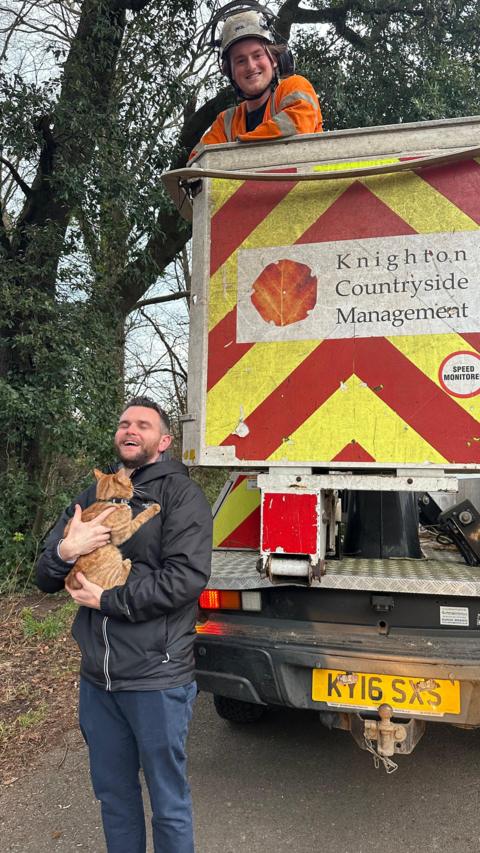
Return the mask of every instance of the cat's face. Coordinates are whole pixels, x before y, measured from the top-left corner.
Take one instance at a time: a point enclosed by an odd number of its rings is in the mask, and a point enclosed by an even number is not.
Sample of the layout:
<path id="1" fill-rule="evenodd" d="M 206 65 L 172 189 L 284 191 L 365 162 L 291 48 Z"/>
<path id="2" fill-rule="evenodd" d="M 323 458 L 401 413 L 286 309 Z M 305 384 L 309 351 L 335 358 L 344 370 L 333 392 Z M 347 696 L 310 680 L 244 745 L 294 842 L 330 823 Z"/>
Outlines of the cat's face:
<path id="1" fill-rule="evenodd" d="M 94 472 L 97 479 L 96 495 L 97 499 L 106 500 L 113 498 L 113 497 L 130 499 L 133 495 L 133 485 L 130 478 L 122 468 L 118 471 L 112 474 L 104 474 L 101 472 Z"/>
<path id="2" fill-rule="evenodd" d="M 161 455 L 170 445 L 172 441 L 172 436 L 166 433 L 164 426 L 158 413 L 153 409 L 141 406 L 131 406 L 122 413 L 114 441 L 115 447 L 119 458 L 127 468 L 136 468 L 157 461 Z"/>

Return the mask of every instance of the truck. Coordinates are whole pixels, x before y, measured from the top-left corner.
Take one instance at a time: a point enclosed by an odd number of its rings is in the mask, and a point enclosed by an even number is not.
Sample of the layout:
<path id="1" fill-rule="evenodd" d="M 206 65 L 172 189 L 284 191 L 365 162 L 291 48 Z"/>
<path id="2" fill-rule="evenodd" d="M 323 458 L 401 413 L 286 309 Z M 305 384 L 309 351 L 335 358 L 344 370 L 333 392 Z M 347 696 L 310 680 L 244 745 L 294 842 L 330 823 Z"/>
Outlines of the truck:
<path id="1" fill-rule="evenodd" d="M 183 461 L 188 465 L 224 468 L 229 476 L 214 508 L 214 544 L 211 582 L 201 597 L 195 652 L 199 689 L 211 692 L 220 717 L 240 723 L 257 721 L 270 706 L 315 710 L 325 726 L 344 729 L 389 772 L 396 769 L 395 755 L 411 753 L 430 722 L 473 728 L 480 725 L 480 516 L 471 500 L 458 500 L 459 479 L 480 469 L 480 120 L 479 116 L 329 132 L 260 143 L 207 146 L 184 168 L 164 175 L 165 184 L 182 215 L 193 223 L 188 402 L 183 421 Z M 419 513 L 425 532 L 418 538 Z"/>

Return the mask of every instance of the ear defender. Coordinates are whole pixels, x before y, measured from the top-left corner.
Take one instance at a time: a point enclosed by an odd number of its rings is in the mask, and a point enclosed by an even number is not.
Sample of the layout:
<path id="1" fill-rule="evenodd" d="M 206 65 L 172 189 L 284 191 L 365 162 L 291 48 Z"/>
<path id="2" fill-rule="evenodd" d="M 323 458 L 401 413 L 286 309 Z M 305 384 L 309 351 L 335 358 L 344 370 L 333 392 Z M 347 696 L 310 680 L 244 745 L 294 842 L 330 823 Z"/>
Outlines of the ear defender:
<path id="1" fill-rule="evenodd" d="M 289 47 L 285 45 L 286 49 L 276 57 L 277 65 L 277 71 L 280 78 L 290 76 L 295 74 L 295 59 L 293 54 Z"/>

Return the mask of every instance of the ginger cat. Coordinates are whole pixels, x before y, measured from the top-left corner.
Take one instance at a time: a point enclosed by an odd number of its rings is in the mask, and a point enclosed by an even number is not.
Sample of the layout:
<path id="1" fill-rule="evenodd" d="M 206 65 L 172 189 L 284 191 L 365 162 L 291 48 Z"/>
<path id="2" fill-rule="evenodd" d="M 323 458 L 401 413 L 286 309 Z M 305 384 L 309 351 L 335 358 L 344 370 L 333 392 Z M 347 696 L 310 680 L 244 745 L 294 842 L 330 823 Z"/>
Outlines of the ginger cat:
<path id="1" fill-rule="evenodd" d="M 82 521 L 87 522 L 97 516 L 110 505 L 117 508 L 105 521 L 105 526 L 111 528 L 111 542 L 87 554 L 80 556 L 65 580 L 65 585 L 73 589 L 80 589 L 81 585 L 76 579 L 76 574 L 79 570 L 91 581 L 105 589 L 124 584 L 131 569 L 131 561 L 123 558 L 119 546 L 132 536 L 143 524 L 160 512 L 159 504 L 154 503 L 133 518 L 131 508 L 127 501 L 133 496 L 134 490 L 131 480 L 123 467 L 112 474 L 105 474 L 95 468 L 93 473 L 97 481 L 96 493 L 97 501 L 82 511 Z M 70 526 L 70 520 L 65 528 L 65 536 Z M 121 504 L 118 499 L 126 501 Z"/>

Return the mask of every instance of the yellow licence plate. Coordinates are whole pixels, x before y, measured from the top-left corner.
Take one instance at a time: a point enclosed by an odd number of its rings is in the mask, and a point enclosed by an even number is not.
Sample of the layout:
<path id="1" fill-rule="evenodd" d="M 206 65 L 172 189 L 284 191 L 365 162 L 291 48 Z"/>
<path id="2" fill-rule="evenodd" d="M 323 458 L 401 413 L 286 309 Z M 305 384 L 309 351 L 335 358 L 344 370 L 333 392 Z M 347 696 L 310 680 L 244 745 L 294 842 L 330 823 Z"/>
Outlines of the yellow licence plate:
<path id="1" fill-rule="evenodd" d="M 410 676 L 399 676 L 321 669 L 314 669 L 312 673 L 312 699 L 333 706 L 341 707 L 349 706 L 362 710 L 377 710 L 380 704 L 385 703 L 389 704 L 395 712 L 409 714 L 443 715 L 460 713 L 460 681 Z"/>

